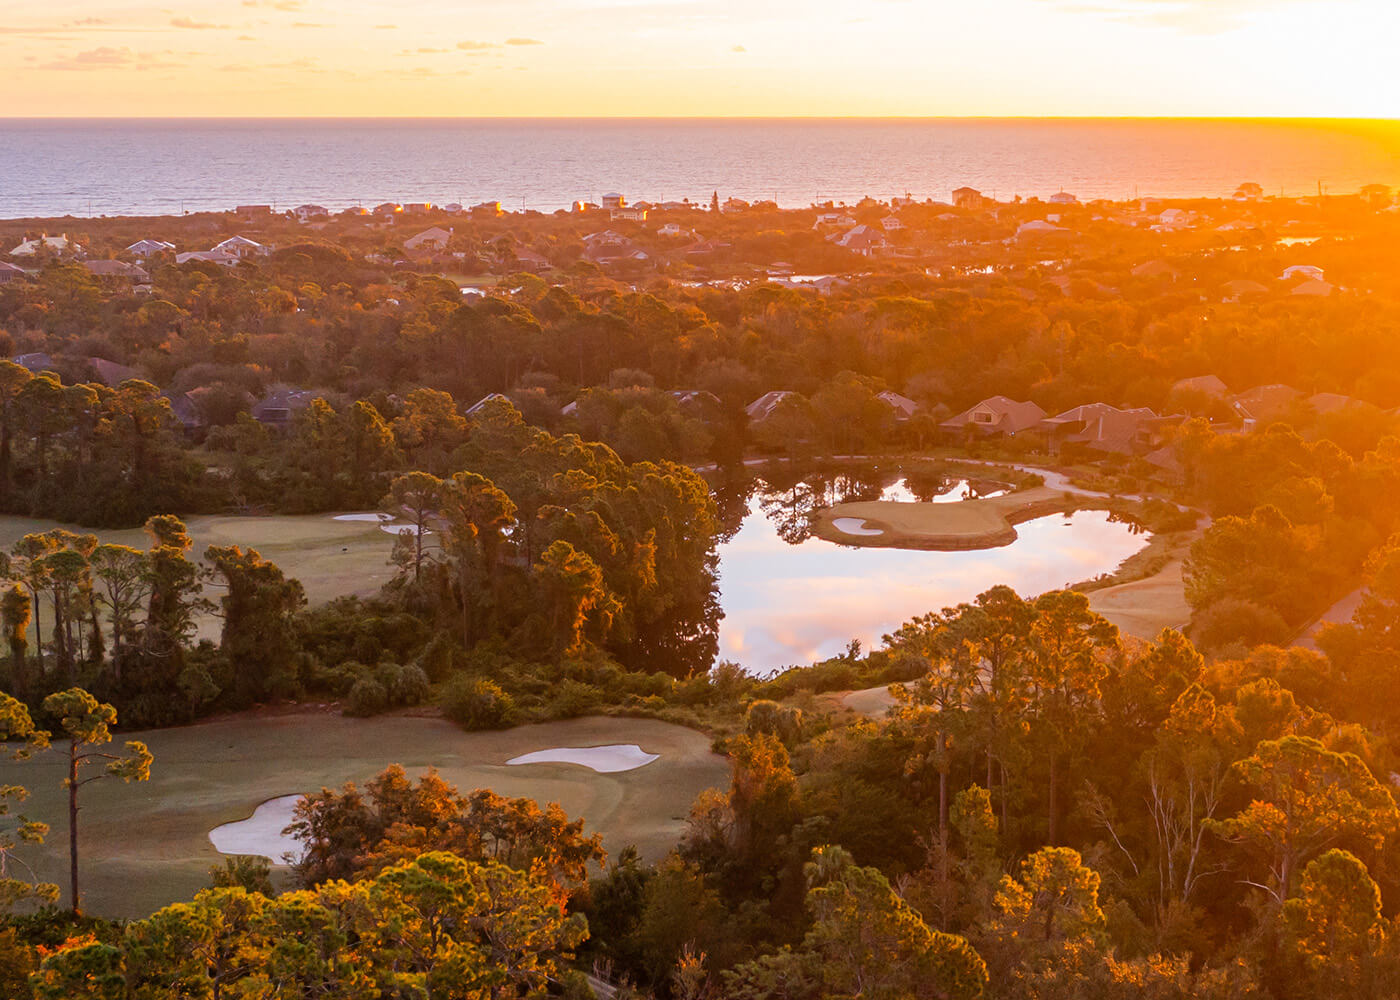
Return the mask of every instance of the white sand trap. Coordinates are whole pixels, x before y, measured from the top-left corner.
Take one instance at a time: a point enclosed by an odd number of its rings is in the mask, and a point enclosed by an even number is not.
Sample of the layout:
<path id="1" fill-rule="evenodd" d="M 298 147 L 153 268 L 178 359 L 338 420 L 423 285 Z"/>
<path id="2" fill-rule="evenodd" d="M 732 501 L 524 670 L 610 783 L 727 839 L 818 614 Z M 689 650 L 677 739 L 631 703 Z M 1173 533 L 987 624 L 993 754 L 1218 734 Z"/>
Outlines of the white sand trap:
<path id="1" fill-rule="evenodd" d="M 288 854 L 298 858 L 302 852 L 301 844 L 291 836 L 282 834 L 282 830 L 292 822 L 294 808 L 302 796 L 295 794 L 270 799 L 257 806 L 251 817 L 214 828 L 209 834 L 209 839 L 220 853 L 231 855 L 259 855 L 267 858 L 275 864 L 285 864 L 284 856 Z"/>
<path id="2" fill-rule="evenodd" d="M 535 763 L 569 763 L 582 765 L 600 773 L 612 773 L 636 769 L 659 759 L 659 755 L 646 753 L 637 744 L 572 748 L 553 748 L 529 753 L 515 757 L 507 761 L 510 766 Z"/>
<path id="3" fill-rule="evenodd" d="M 394 517 L 390 515 L 378 513 L 352 513 L 348 514 L 334 515 L 333 520 L 344 522 L 355 522 L 388 523 L 394 521 Z"/>
<path id="4" fill-rule="evenodd" d="M 849 535 L 864 536 L 876 536 L 884 534 L 884 530 L 869 528 L 865 519 L 852 517 L 839 517 L 832 520 L 832 524 L 837 530 Z"/>

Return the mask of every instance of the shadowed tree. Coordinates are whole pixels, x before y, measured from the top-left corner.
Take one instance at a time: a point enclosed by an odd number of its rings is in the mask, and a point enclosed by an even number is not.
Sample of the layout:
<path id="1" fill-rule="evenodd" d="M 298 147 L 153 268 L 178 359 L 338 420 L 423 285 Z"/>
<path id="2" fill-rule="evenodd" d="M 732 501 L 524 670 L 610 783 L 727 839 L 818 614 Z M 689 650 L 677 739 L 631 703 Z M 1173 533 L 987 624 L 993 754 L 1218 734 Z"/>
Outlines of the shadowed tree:
<path id="1" fill-rule="evenodd" d="M 79 852 L 78 833 L 79 791 L 82 786 L 104 777 L 117 777 L 126 782 L 148 780 L 153 757 L 143 742 L 126 741 L 126 755 L 112 754 L 95 748 L 111 743 L 110 727 L 116 723 L 117 713 L 113 706 L 99 702 L 88 692 L 76 687 L 49 695 L 43 703 L 44 712 L 56 721 L 61 739 L 66 741 L 67 773 L 64 784 L 68 791 L 69 807 L 70 902 L 72 913 L 81 914 L 81 898 L 79 884 Z M 80 778 L 82 770 L 89 765 L 101 765 L 101 772 Z"/>

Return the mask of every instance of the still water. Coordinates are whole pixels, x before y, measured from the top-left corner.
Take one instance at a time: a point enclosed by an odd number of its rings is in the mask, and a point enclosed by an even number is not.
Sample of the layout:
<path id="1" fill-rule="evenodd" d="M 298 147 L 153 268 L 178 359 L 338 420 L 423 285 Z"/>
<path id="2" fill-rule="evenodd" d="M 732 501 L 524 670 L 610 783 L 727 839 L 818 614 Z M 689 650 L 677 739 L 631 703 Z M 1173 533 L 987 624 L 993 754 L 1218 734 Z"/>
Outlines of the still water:
<path id="1" fill-rule="evenodd" d="M 1147 544 L 1151 536 L 1136 525 L 1111 519 L 1106 511 L 1085 511 L 1044 517 L 1017 525 L 1018 541 L 1006 547 L 972 551 L 942 552 L 842 546 L 810 535 L 805 528 L 810 510 L 843 499 L 820 486 L 804 482 L 780 491 L 760 483 L 750 497 L 739 528 L 719 545 L 721 602 L 725 615 L 720 625 L 719 655 L 756 674 L 839 655 L 853 637 L 869 650 L 907 619 L 965 601 L 996 584 L 1007 584 L 1027 597 L 1108 572 Z M 906 499 L 929 491 L 898 481 L 879 490 L 884 497 Z M 933 497 L 955 499 L 967 484 L 958 482 Z"/>

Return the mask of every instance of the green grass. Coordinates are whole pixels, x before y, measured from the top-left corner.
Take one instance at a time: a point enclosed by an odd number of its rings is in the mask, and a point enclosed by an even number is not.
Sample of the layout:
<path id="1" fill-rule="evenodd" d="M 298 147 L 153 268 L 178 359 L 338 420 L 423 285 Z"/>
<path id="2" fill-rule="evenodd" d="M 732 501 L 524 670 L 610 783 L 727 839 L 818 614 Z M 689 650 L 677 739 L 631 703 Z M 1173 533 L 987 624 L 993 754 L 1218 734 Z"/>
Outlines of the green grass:
<path id="1" fill-rule="evenodd" d="M 348 594 L 369 598 L 395 575 L 389 559 L 396 538 L 373 523 L 335 521 L 332 514 L 286 516 L 197 516 L 186 521 L 193 543 L 191 558 L 200 559 L 208 545 L 237 545 L 258 550 L 263 557 L 277 564 L 287 576 L 300 580 L 313 607 Z M 0 516 L 0 547 L 8 551 L 23 535 L 61 527 L 79 534 L 90 530 L 46 520 Z M 100 540 L 145 549 L 150 543 L 143 529 L 93 530 Z M 199 638 L 218 638 L 219 621 L 209 617 L 200 623 Z M 53 619 L 47 602 L 40 610 L 46 632 Z M 208 587 L 207 596 L 215 601 L 220 595 L 217 588 Z"/>
<path id="2" fill-rule="evenodd" d="M 649 861 L 661 858 L 680 837 L 691 802 L 703 790 L 728 784 L 726 761 L 711 752 L 709 737 L 693 730 L 645 719 L 591 717 L 484 733 L 465 733 L 442 719 L 389 716 L 360 720 L 305 709 L 286 714 L 242 715 L 179 728 L 124 735 L 147 742 L 155 757 L 150 782 L 128 785 L 106 778 L 83 787 L 79 824 L 84 902 L 88 912 L 106 917 L 140 917 L 170 902 L 188 899 L 208 882 L 207 869 L 222 862 L 207 836 L 218 825 L 246 818 L 262 800 L 367 780 L 393 762 L 417 774 L 432 765 L 462 792 L 486 786 L 503 795 L 559 802 L 571 818 L 585 817 L 587 833 L 601 832 L 610 855 L 633 843 Z M 21 849 L 20 856 L 45 880 L 67 887 L 67 819 L 63 758 L 52 749 L 29 761 L 0 763 L 0 782 L 21 784 L 31 790 L 23 814 L 52 825 L 46 845 Z M 569 764 L 505 765 L 507 759 L 536 749 L 634 742 L 661 759 L 634 771 L 606 774 Z"/>

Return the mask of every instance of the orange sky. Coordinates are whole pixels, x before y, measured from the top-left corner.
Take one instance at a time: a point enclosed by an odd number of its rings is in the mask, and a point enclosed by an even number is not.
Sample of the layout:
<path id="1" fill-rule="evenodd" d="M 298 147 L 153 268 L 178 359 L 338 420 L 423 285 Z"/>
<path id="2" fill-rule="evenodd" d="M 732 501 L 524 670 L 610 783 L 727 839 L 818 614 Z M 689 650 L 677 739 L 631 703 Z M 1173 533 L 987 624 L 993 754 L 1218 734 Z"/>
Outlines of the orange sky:
<path id="1" fill-rule="evenodd" d="M 1400 117 L 1393 43 L 1400 31 L 1400 4 L 1392 0 L 684 0 L 178 0 L 173 7 L 118 0 L 13 0 L 0 6 L 0 80 L 7 98 L 4 116 L 244 116 L 1215 115 Z"/>

